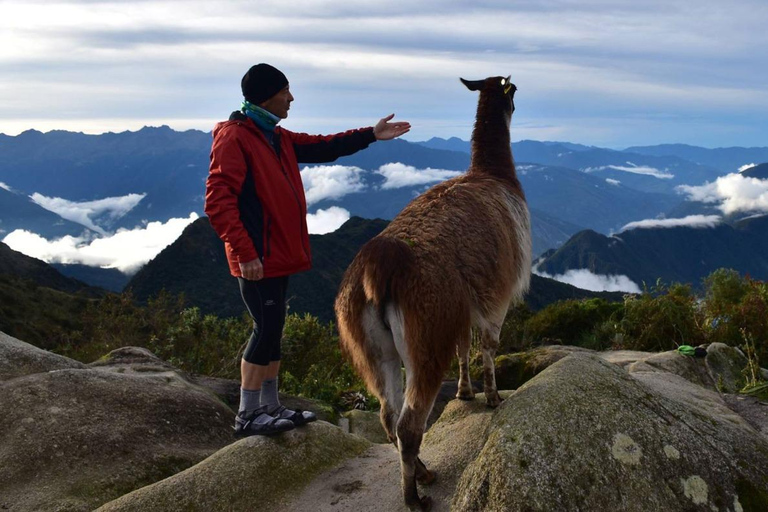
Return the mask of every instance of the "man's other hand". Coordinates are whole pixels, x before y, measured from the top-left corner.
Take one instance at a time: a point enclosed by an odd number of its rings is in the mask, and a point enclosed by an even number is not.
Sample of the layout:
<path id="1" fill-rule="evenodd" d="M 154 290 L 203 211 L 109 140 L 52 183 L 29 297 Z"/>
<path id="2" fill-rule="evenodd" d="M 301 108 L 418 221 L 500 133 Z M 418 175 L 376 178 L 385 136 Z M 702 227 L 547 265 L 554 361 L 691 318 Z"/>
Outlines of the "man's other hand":
<path id="1" fill-rule="evenodd" d="M 260 260 L 258 258 L 245 263 L 239 263 L 240 270 L 243 278 L 248 280 L 257 281 L 263 278 L 263 266 Z"/>
<path id="2" fill-rule="evenodd" d="M 391 114 L 383 118 L 378 122 L 374 128 L 374 134 L 377 140 L 390 140 L 400 136 L 408 132 L 412 126 L 407 122 L 389 122 L 395 115 Z"/>

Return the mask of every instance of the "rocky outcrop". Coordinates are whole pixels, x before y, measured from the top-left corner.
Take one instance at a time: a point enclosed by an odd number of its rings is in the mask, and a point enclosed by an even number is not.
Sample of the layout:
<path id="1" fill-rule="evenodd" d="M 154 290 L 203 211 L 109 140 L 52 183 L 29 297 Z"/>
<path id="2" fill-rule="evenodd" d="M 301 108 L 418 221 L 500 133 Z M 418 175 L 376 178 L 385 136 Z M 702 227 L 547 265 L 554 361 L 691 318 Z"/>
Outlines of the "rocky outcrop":
<path id="1" fill-rule="evenodd" d="M 234 442 L 231 437 L 232 411 L 222 400 L 236 407 L 237 382 L 186 375 L 142 348 L 122 348 L 87 366 L 0 335 L 0 510 L 91 510 L 103 504 L 102 511 L 231 510 L 309 510 L 341 512 L 403 509 L 398 453 L 384 438 L 376 413 L 354 411 L 349 416 L 354 430 L 380 445 L 321 421 L 272 438 L 256 437 Z M 551 346 L 508 357 L 502 370 L 519 389 L 500 392 L 505 400 L 498 409 L 487 408 L 480 392 L 473 401 L 446 400 L 455 394 L 455 383 L 446 383 L 441 392 L 441 414 L 424 436 L 421 457 L 439 479 L 421 492 L 434 498 L 434 512 L 453 510 L 573 510 L 768 511 L 768 420 L 758 399 L 722 393 L 740 387 L 744 357 L 737 349 L 712 343 L 704 359 L 683 356 L 674 351 L 657 354 L 624 351 L 599 353 L 571 347 Z M 311 401 L 304 408 L 319 411 Z"/>
<path id="2" fill-rule="evenodd" d="M 275 437 L 256 436 L 244 439 L 221 450 L 192 468 L 155 484 L 133 492 L 100 508 L 99 512 L 134 511 L 146 512 L 178 510 L 206 512 L 216 510 L 272 510 L 297 490 L 303 487 L 321 472 L 334 466 L 345 459 L 363 452 L 371 444 L 359 437 L 343 433 L 339 428 L 322 421 L 318 421 Z"/>
<path id="3" fill-rule="evenodd" d="M 232 441 L 231 428 L 233 412 L 212 394 L 191 384 L 172 371 L 155 374 L 99 371 L 35 348 L 4 336 L 0 341 L 0 361 L 27 361 L 20 366 L 25 374 L 12 376 L 5 372 L 0 389 L 0 509 L 23 511 L 65 510 L 70 511 L 91 510 L 105 502 L 176 473 L 202 460 Z M 15 359 L 5 359 L 10 353 Z"/>
<path id="4" fill-rule="evenodd" d="M 523 352 L 499 355 L 495 361 L 497 389 L 516 389 L 552 364 L 573 353 L 579 352 L 586 353 L 591 351 L 579 347 L 560 345 L 547 345 Z"/>
<path id="5" fill-rule="evenodd" d="M 452 502 L 452 510 L 469 511 L 500 510 L 765 510 L 768 505 L 768 441 L 740 417 L 729 411 L 717 394 L 674 374 L 651 372 L 631 374 L 593 354 L 574 354 L 549 367 L 510 396 L 494 414 L 484 447 L 462 475 Z"/>
<path id="6" fill-rule="evenodd" d="M 0 331 L 0 382 L 9 380 L 26 375 L 63 369 L 80 368 L 86 368 L 83 364 L 74 360 L 40 349 L 23 342 Z"/>

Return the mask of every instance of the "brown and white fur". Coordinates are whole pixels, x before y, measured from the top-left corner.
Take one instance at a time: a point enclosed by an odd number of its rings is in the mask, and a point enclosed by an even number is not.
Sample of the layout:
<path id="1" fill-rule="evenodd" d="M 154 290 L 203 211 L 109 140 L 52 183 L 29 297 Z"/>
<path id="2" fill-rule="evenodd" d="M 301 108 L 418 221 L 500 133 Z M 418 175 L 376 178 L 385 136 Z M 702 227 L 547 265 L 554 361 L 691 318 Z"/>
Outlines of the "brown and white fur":
<path id="1" fill-rule="evenodd" d="M 409 508 L 430 509 L 432 500 L 418 495 L 416 483 L 431 484 L 435 475 L 417 458 L 426 422 L 446 371 L 454 354 L 458 354 L 460 365 L 459 398 L 470 399 L 474 396 L 467 371 L 472 326 L 479 330 L 482 347 L 486 403 L 493 408 L 501 403 L 495 383 L 494 362 L 501 326 L 510 305 L 522 299 L 529 286 L 531 261 L 530 220 L 524 194 L 517 178 L 511 152 L 509 131 L 515 88 L 508 78 L 492 77 L 481 81 L 462 81 L 470 90 L 481 91 L 473 134 L 471 165 L 465 174 L 435 186 L 411 202 L 382 232 L 364 246 L 346 271 L 335 305 L 342 349 L 381 404 L 381 420 L 387 434 L 400 452 L 404 499 Z M 405 366 L 405 390 L 401 367 Z"/>

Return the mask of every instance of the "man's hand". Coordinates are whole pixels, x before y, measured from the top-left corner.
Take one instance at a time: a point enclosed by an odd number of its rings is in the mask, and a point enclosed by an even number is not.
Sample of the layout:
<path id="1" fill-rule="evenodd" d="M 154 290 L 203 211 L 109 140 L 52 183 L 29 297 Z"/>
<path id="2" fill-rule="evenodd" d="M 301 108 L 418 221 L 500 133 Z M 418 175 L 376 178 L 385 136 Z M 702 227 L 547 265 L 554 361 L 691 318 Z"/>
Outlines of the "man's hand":
<path id="1" fill-rule="evenodd" d="M 407 122 L 396 122 L 390 123 L 389 121 L 394 117 L 394 113 L 380 120 L 374 128 L 374 134 L 377 140 L 390 140 L 406 133 L 410 130 L 410 124 Z"/>
<path id="2" fill-rule="evenodd" d="M 255 259 L 245 263 L 239 263 L 240 270 L 243 278 L 248 280 L 257 281 L 263 278 L 263 266 L 259 258 Z"/>

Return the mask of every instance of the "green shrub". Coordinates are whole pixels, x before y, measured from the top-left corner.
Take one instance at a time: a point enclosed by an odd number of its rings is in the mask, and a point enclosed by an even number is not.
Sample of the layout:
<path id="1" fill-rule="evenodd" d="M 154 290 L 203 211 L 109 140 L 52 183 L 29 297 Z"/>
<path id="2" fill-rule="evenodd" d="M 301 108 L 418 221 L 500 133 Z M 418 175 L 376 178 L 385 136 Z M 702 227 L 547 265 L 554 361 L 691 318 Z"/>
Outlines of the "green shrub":
<path id="1" fill-rule="evenodd" d="M 284 331 L 282 344 L 281 387 L 286 393 L 322 400 L 341 409 L 346 407 L 343 400 L 343 394 L 350 391 L 359 392 L 366 396 L 369 408 L 379 407 L 376 399 L 368 394 L 364 384 L 354 372 L 350 364 L 343 359 L 339 345 L 338 336 L 332 323 L 325 324 L 309 314 L 303 316 L 292 314 L 287 316 Z"/>
<path id="2" fill-rule="evenodd" d="M 661 351 L 674 349 L 681 344 L 696 345 L 704 342 L 705 336 L 702 314 L 699 310 L 696 298 L 690 285 L 676 284 L 667 287 L 658 281 L 656 286 L 650 291 L 646 291 L 639 295 L 628 295 L 624 302 L 624 316 L 618 325 L 618 330 L 622 337 L 622 341 L 616 344 L 615 348 L 649 351 Z"/>
<path id="3" fill-rule="evenodd" d="M 536 345 L 545 340 L 558 341 L 563 344 L 580 346 L 597 350 L 606 349 L 611 346 L 613 335 L 613 330 L 609 328 L 622 316 L 623 305 L 619 303 L 612 303 L 600 298 L 561 301 L 547 307 L 533 315 L 526 323 L 526 334 Z"/>

